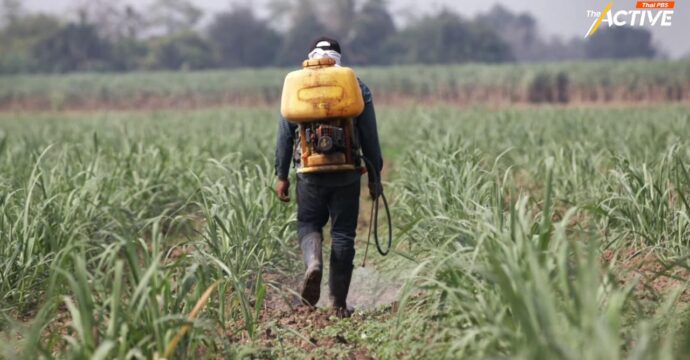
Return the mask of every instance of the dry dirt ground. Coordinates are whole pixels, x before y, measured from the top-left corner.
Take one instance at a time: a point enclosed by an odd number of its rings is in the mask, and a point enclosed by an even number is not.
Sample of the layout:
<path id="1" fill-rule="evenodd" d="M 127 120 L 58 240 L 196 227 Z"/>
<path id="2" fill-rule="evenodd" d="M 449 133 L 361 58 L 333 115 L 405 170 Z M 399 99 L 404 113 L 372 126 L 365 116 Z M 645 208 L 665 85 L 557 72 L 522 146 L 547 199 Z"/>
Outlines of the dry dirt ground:
<path id="1" fill-rule="evenodd" d="M 322 284 L 322 295 L 317 307 L 310 307 L 302 304 L 297 294 L 302 274 L 292 276 L 278 275 L 268 275 L 265 280 L 270 286 L 263 306 L 258 333 L 254 341 L 248 339 L 241 322 L 227 330 L 227 334 L 232 343 L 251 345 L 256 351 L 256 358 L 283 358 L 287 357 L 310 358 L 376 359 L 375 354 L 367 341 L 367 328 L 374 322 L 384 322 L 393 318 L 397 309 L 397 301 L 400 285 L 386 280 L 372 265 L 365 268 L 359 267 L 354 271 L 347 303 L 356 308 L 353 316 L 348 319 L 338 319 L 328 304 L 328 289 L 326 275 Z"/>
<path id="2" fill-rule="evenodd" d="M 638 249 L 629 248 L 616 252 L 608 249 L 602 253 L 601 262 L 603 266 L 610 266 L 617 282 L 622 286 L 632 285 L 637 298 L 643 300 L 653 300 L 658 301 L 675 289 L 685 288 L 680 295 L 681 302 L 690 304 L 690 292 L 686 286 L 690 277 L 690 272 L 683 263 L 688 259 L 682 259 L 677 262 L 671 262 L 660 259 L 651 248 L 645 249 Z"/>
<path id="3" fill-rule="evenodd" d="M 526 93 L 516 96 L 502 93 L 491 88 L 480 89 L 474 93 L 452 94 L 446 92 L 434 93 L 424 96 L 397 91 L 377 92 L 377 105 L 393 107 L 406 106 L 436 106 L 473 107 L 479 106 L 497 109 L 540 106 L 547 104 L 553 106 L 579 107 L 584 105 L 589 106 L 642 106 L 661 103 L 682 103 L 687 104 L 690 100 L 690 89 L 685 89 L 677 93 L 669 93 L 664 85 L 656 88 L 650 88 L 646 94 L 629 93 L 624 89 L 612 89 L 602 88 L 589 91 L 572 91 L 571 99 L 566 103 L 554 102 L 534 102 L 529 100 Z M 78 111 L 82 112 L 101 111 L 147 111 L 173 109 L 178 110 L 190 110 L 224 106 L 235 106 L 261 108 L 274 108 L 280 99 L 275 97 L 247 96 L 236 93 L 222 93 L 205 96 L 188 96 L 144 95 L 114 99 L 102 99 L 97 96 L 76 98 L 59 101 L 43 96 L 8 98 L 0 99 L 0 112 L 61 111 Z"/>

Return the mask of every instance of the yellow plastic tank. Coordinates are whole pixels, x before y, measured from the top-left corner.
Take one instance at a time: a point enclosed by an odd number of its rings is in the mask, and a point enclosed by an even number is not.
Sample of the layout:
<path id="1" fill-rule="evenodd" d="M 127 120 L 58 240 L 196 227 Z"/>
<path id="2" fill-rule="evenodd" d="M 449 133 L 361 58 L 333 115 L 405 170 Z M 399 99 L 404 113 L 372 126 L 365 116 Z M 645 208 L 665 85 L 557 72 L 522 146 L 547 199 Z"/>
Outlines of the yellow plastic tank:
<path id="1" fill-rule="evenodd" d="M 364 104 L 360 88 L 355 74 L 350 68 L 335 66 L 335 60 L 327 58 L 306 60 L 303 63 L 303 69 L 291 72 L 285 77 L 281 101 L 281 113 L 286 120 L 299 123 L 317 121 L 332 118 L 346 118 L 355 117 L 361 114 L 364 108 Z"/>

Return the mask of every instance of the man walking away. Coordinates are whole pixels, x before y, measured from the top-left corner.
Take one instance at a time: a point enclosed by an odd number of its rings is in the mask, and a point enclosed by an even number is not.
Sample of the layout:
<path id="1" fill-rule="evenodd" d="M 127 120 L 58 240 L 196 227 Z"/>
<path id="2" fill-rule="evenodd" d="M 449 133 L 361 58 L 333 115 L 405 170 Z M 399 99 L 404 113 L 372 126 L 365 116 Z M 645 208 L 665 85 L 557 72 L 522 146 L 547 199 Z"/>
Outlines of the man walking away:
<path id="1" fill-rule="evenodd" d="M 296 186 L 298 235 L 306 270 L 301 289 L 301 295 L 305 303 L 314 306 L 319 300 L 323 267 L 322 256 L 323 228 L 330 218 L 331 224 L 331 243 L 329 282 L 330 298 L 337 317 L 349 317 L 353 310 L 347 306 L 346 301 L 352 276 L 355 252 L 354 243 L 358 218 L 361 170 L 350 170 L 334 172 L 298 173 Z M 368 87 L 358 79 L 364 103 L 364 111 L 353 120 L 356 160 L 360 164 L 362 155 L 366 159 L 365 164 L 368 174 L 370 196 L 375 199 L 381 193 L 380 174 L 383 164 L 377 130 L 376 118 L 372 96 Z M 288 192 L 290 183 L 288 179 L 290 165 L 293 161 L 296 168 L 300 169 L 299 138 L 298 126 L 281 117 L 279 123 L 275 164 L 277 179 L 276 192 L 280 200 L 287 202 L 289 198 Z M 340 66 L 341 52 L 339 43 L 332 38 L 322 37 L 314 41 L 308 55 L 309 59 L 329 58 L 335 60 L 336 66 Z"/>

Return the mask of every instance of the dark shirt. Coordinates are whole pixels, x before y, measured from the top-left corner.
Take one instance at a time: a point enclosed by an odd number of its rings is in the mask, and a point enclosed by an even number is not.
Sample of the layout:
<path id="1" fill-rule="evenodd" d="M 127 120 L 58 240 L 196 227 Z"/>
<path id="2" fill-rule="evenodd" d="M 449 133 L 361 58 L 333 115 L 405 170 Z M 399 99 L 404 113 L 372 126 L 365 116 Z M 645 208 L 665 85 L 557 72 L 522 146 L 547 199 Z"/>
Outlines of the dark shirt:
<path id="1" fill-rule="evenodd" d="M 363 112 L 354 121 L 359 142 L 363 156 L 371 162 L 372 167 L 366 164 L 370 182 L 380 178 L 380 174 L 383 164 L 377 130 L 376 118 L 372 94 L 368 87 L 360 79 L 359 83 L 365 104 Z M 296 138 L 297 124 L 290 123 L 280 115 L 275 157 L 275 171 L 277 176 L 282 179 L 288 179 L 290 165 L 293 160 L 293 151 Z M 359 180 L 361 176 L 360 171 L 345 171 L 341 172 L 298 174 L 299 180 L 314 184 L 328 186 L 340 186 L 347 185 Z"/>

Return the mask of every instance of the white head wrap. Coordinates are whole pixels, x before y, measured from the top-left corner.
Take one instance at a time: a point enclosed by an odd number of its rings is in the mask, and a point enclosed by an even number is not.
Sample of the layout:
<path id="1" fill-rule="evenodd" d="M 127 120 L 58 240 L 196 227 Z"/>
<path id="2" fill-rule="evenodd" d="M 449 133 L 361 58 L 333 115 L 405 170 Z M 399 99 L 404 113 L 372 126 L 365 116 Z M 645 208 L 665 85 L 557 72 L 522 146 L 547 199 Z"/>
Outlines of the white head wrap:
<path id="1" fill-rule="evenodd" d="M 312 50 L 308 55 L 308 59 L 315 59 L 330 58 L 336 60 L 336 66 L 341 66 L 341 54 L 334 50 L 325 50 L 317 47 Z"/>

